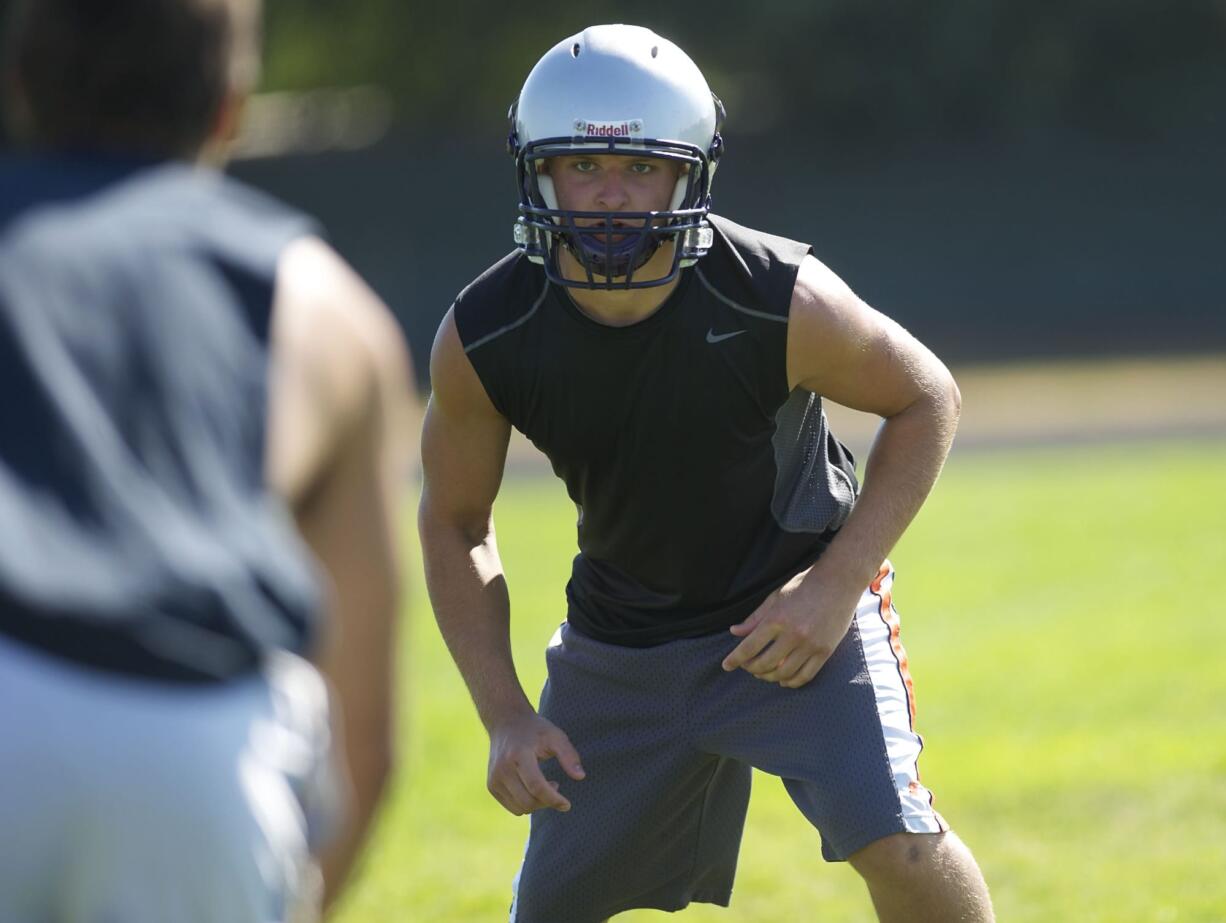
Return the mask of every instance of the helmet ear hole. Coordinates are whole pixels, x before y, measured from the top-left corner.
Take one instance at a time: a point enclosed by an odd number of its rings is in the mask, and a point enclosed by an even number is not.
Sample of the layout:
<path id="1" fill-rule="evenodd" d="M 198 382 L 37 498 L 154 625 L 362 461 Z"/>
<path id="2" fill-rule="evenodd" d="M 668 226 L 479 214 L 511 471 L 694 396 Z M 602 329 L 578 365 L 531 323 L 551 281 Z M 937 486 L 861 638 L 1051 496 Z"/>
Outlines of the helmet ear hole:
<path id="1" fill-rule="evenodd" d="M 726 121 L 726 109 L 723 102 L 713 91 L 711 95 L 715 110 L 715 126 L 709 152 L 709 157 L 713 164 L 719 160 L 724 151 L 724 142 L 722 136 L 722 130 Z"/>
<path id="2" fill-rule="evenodd" d="M 508 134 L 506 142 L 506 150 L 512 157 L 516 157 L 520 148 L 519 140 L 519 136 L 516 123 L 517 119 L 517 114 L 518 98 L 509 107 L 507 115 L 508 125 Z"/>

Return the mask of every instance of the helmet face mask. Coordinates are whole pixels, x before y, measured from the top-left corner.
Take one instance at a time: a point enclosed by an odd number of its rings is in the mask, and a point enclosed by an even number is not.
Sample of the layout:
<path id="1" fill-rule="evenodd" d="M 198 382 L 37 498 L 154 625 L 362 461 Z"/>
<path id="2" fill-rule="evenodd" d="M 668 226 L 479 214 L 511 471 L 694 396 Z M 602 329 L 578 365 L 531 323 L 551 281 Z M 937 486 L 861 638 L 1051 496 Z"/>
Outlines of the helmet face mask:
<path id="1" fill-rule="evenodd" d="M 511 125 L 508 148 L 515 158 L 520 199 L 514 239 L 528 258 L 543 265 L 550 280 L 569 287 L 596 289 L 646 288 L 666 284 L 708 251 L 713 234 L 704 219 L 709 209 L 711 180 L 723 144 L 719 132 L 723 109 L 692 61 L 678 47 L 645 29 L 631 26 L 596 26 L 559 43 L 537 63 L 509 114 Z M 561 208 L 543 162 L 552 157 L 618 155 L 667 160 L 682 165 L 669 207 L 656 211 L 580 211 Z M 673 243 L 671 263 L 666 273 L 641 280 L 634 276 L 667 241 Z M 565 247 L 584 270 L 585 279 L 563 277 L 557 255 Z"/>
<path id="2" fill-rule="evenodd" d="M 649 139 L 634 145 L 610 141 L 595 145 L 588 143 L 575 144 L 572 139 L 546 139 L 526 146 L 517 164 L 521 191 L 520 216 L 517 226 L 517 243 L 521 235 L 527 257 L 540 259 L 552 281 L 585 288 L 629 288 L 662 285 L 674 280 L 684 261 L 695 261 L 709 246 L 709 230 L 704 222 L 707 207 L 673 207 L 655 211 L 582 211 L 561 208 L 547 176 L 540 170 L 541 161 L 560 156 L 611 154 L 668 160 L 682 165 L 674 198 L 684 204 L 709 202 L 709 171 L 700 151 L 693 147 Z M 636 280 L 633 275 L 656 254 L 662 243 L 674 241 L 670 270 L 662 277 Z M 587 279 L 573 280 L 562 278 L 557 265 L 558 243 L 567 249 L 583 269 Z"/>

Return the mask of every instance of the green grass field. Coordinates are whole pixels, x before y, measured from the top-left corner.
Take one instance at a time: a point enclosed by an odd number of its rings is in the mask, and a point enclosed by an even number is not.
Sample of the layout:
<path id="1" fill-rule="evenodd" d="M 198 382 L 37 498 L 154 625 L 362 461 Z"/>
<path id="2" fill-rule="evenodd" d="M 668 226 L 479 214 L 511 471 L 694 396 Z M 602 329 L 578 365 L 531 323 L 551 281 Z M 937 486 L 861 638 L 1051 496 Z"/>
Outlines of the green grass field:
<path id="1" fill-rule="evenodd" d="M 990 883 L 1001 922 L 1226 921 L 1226 613 L 1221 594 L 1226 563 L 1226 441 L 1204 441 L 984 452 L 954 458 L 922 514 L 892 556 L 898 572 L 895 597 L 916 682 L 919 729 L 927 741 L 921 768 L 939 808 L 974 850 Z M 414 591 L 403 680 L 403 757 L 378 832 L 338 918 L 343 923 L 505 921 L 511 883 L 521 856 L 528 820 L 509 816 L 484 792 L 486 738 L 434 626 L 419 578 Z M 694 904 L 680 919 L 753 923 L 871 921 L 866 893 L 850 868 L 821 862 L 816 839 L 775 779 L 758 775 L 731 910 Z M 564 611 L 563 588 L 574 546 L 574 512 L 558 484 L 545 478 L 508 481 L 495 512 L 512 597 L 514 648 L 522 679 L 535 697 L 543 680 L 543 648 Z M 666 919 L 653 911 L 618 917 L 636 923 Z"/>

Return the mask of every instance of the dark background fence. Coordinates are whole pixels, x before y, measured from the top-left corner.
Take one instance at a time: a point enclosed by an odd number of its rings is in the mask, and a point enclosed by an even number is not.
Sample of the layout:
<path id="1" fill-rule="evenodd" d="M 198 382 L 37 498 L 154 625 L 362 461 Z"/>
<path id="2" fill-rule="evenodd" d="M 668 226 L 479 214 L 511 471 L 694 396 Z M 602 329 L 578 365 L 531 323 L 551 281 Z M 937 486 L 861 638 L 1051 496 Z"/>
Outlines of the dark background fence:
<path id="1" fill-rule="evenodd" d="M 351 4 L 274 0 L 271 8 L 269 78 L 275 86 L 368 81 L 386 87 L 396 104 L 395 130 L 378 148 L 355 154 L 240 164 L 236 172 L 309 207 L 324 219 L 336 242 L 370 277 L 406 323 L 420 367 L 438 318 L 465 282 L 509 249 L 516 194 L 510 161 L 502 154 L 506 108 L 532 64 L 554 41 L 610 16 L 655 28 L 690 52 L 729 107 L 728 152 L 714 187 L 716 210 L 737 221 L 807 241 L 870 302 L 897 318 L 952 361 L 1028 356 L 1226 349 L 1226 4 L 1220 0 L 781 0 L 710 0 L 702 4 L 625 0 L 615 7 L 587 0 L 534 9 L 464 0 L 429 7 L 392 0 L 364 0 Z"/>
<path id="2" fill-rule="evenodd" d="M 1174 148 L 1123 150 L 1081 141 L 1043 148 L 951 146 L 841 163 L 824 163 L 798 139 L 738 139 L 734 133 L 715 184 L 716 211 L 739 222 L 806 241 L 868 301 L 897 319 L 950 361 L 1077 354 L 1226 350 L 1226 145 L 1194 151 Z M 461 287 L 510 248 L 516 196 L 512 167 L 493 128 L 485 146 L 453 147 L 441 139 L 395 140 L 363 153 L 244 162 L 234 172 L 323 216 L 333 241 L 363 271 L 404 321 L 421 371 L 436 324 Z"/>
<path id="3" fill-rule="evenodd" d="M 512 165 L 503 152 L 506 109 L 533 63 L 554 41 L 611 16 L 653 27 L 689 51 L 728 106 L 728 152 L 715 183 L 715 211 L 745 224 L 805 240 L 864 296 L 954 361 L 1031 356 L 1226 350 L 1226 0 L 707 0 L 703 4 L 622 0 L 616 6 L 585 0 L 540 8 L 473 0 L 424 5 L 396 0 L 268 0 L 266 90 L 298 92 L 320 87 L 375 87 L 362 97 L 390 127 L 376 144 L 361 146 L 365 128 L 316 130 L 310 147 L 324 151 L 239 160 L 232 172 L 316 214 L 339 249 L 368 277 L 405 324 L 422 374 L 429 342 L 441 314 L 466 282 L 509 249 L 516 202 Z M 327 120 L 308 106 L 296 115 L 308 137 Z"/>

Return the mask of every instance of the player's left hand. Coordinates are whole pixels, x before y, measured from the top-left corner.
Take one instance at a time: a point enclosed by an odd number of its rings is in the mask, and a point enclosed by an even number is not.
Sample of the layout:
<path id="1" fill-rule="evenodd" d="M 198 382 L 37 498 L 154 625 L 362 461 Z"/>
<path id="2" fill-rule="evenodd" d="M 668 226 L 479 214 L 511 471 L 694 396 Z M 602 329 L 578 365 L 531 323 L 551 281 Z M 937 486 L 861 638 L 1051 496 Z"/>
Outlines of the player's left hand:
<path id="1" fill-rule="evenodd" d="M 731 634 L 744 639 L 723 661 L 723 670 L 730 671 L 741 668 L 758 678 L 788 688 L 799 688 L 813 679 L 848 631 L 863 588 L 844 588 L 819 579 L 806 580 L 811 570 L 798 575 L 774 592 L 742 622 L 730 628 Z"/>

